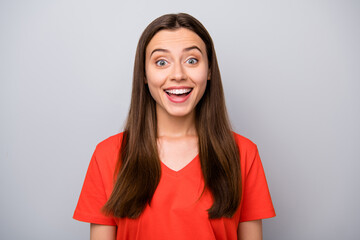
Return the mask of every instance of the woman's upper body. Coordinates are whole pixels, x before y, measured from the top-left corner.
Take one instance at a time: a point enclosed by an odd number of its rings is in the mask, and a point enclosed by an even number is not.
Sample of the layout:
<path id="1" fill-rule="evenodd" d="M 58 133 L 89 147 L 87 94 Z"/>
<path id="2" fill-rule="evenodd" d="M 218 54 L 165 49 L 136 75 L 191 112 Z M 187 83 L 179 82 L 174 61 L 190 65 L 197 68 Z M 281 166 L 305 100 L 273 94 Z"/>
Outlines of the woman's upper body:
<path id="1" fill-rule="evenodd" d="M 208 191 L 202 192 L 204 184 L 198 155 L 194 158 L 184 167 L 177 171 L 171 169 L 162 162 L 162 176 L 151 203 L 137 219 L 107 217 L 102 213 L 101 209 L 111 194 L 114 182 L 113 177 L 123 134 L 121 133 L 109 138 L 98 144 L 92 157 L 74 216 L 75 219 L 96 224 L 117 226 L 117 239 L 237 239 L 237 230 L 243 223 L 275 216 L 275 214 L 262 165 L 256 145 L 246 138 L 234 133 L 235 138 L 240 150 L 240 158 L 242 174 L 242 187 L 243 191 L 241 204 L 232 218 L 208 219 L 207 209 L 211 206 L 212 200 L 211 195 Z"/>
<path id="2" fill-rule="evenodd" d="M 139 40 L 134 67 L 133 90 L 129 114 L 124 132 L 113 136 L 98 144 L 91 160 L 77 207 L 74 214 L 75 219 L 92 223 L 91 228 L 91 238 L 96 240 L 98 235 L 111 237 L 115 235 L 119 239 L 261 239 L 261 219 L 275 216 L 264 173 L 256 145 L 246 138 L 231 132 L 226 110 L 220 75 L 213 44 L 210 36 L 204 27 L 194 18 L 186 14 L 169 14 L 154 20 L 144 31 Z"/>
<path id="3" fill-rule="evenodd" d="M 253 220 L 255 221 L 250 221 L 244 222 L 239 224 L 238 231 L 238 239 L 241 240 L 261 240 L 262 238 L 262 220 Z M 116 228 L 115 226 L 107 225 L 91 224 L 90 229 L 90 240 L 115 240 L 116 238 Z"/>

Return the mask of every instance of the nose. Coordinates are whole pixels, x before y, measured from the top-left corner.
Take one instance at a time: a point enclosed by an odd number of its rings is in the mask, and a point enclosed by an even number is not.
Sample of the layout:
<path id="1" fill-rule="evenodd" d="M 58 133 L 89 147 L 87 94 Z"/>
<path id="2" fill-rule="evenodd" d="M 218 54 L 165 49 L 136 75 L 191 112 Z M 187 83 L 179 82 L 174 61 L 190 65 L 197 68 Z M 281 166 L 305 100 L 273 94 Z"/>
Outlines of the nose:
<path id="1" fill-rule="evenodd" d="M 171 74 L 171 78 L 170 76 L 171 80 L 179 81 L 184 80 L 188 77 L 187 76 L 185 70 L 181 63 L 177 62 L 178 63 L 174 63 L 173 68 Z"/>

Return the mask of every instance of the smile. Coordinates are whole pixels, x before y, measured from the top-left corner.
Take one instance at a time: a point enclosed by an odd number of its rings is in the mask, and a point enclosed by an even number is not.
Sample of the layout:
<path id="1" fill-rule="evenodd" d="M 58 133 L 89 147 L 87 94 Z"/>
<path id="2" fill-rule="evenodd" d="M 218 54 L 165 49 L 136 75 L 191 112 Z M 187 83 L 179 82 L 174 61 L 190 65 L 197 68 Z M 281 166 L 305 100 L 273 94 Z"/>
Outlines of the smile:
<path id="1" fill-rule="evenodd" d="M 190 96 L 193 89 L 191 88 L 173 88 L 171 89 L 166 89 L 164 90 L 169 100 L 174 103 L 182 103 L 186 101 L 189 97 Z"/>
<path id="2" fill-rule="evenodd" d="M 164 91 L 170 96 L 173 95 L 181 95 L 185 94 L 186 95 L 192 91 L 192 89 L 191 88 L 188 88 L 184 89 L 169 89 Z"/>

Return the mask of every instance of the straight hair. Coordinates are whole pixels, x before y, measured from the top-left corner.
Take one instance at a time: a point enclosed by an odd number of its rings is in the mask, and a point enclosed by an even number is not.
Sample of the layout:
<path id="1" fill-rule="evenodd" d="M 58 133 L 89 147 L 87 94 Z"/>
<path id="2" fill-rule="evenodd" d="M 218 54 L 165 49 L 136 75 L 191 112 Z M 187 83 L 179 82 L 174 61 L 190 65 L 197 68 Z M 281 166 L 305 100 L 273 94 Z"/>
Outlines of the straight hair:
<path id="1" fill-rule="evenodd" d="M 120 218 L 137 218 L 151 201 L 161 177 L 161 168 L 157 145 L 157 128 L 156 103 L 152 97 L 145 81 L 146 76 L 145 69 L 145 53 L 147 45 L 156 33 L 162 30 L 175 30 L 181 28 L 189 29 L 198 35 L 205 42 L 211 79 L 207 82 L 207 86 L 203 96 L 195 108 L 195 125 L 198 136 L 199 156 L 205 185 L 203 190 L 207 189 L 211 192 L 213 199 L 213 204 L 207 211 L 210 219 L 233 216 L 239 206 L 242 192 L 241 185 L 240 156 L 227 114 L 221 78 L 214 47 L 212 39 L 203 25 L 196 18 L 184 13 L 178 14 L 166 14 L 156 19 L 148 25 L 140 37 L 137 47 L 134 66 L 131 103 L 125 127 L 117 164 L 114 174 L 114 187 L 111 195 L 103 208 L 105 214 Z"/>

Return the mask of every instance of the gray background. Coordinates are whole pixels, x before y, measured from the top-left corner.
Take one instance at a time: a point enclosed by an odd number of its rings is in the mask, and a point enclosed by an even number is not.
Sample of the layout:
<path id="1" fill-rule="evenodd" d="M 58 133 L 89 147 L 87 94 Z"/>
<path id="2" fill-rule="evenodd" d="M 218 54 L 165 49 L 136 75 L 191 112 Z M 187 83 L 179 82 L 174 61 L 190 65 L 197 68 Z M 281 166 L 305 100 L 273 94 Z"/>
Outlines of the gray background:
<path id="1" fill-rule="evenodd" d="M 235 130 L 255 142 L 259 147 L 277 215 L 274 219 L 264 220 L 264 239 L 328 239 L 359 239 L 360 231 L 359 184 L 360 106 L 360 25 L 360 1 L 225 1 L 134 1 L 0 1 L 0 112 L 1 116 L 0 135 L 0 239 L 89 239 L 89 224 L 71 220 L 92 152 L 98 142 L 121 131 L 129 105 L 133 64 L 136 45 L 141 32 L 151 20 L 165 13 L 188 12 L 200 20 L 213 36 L 222 74 L 228 110 Z"/>

